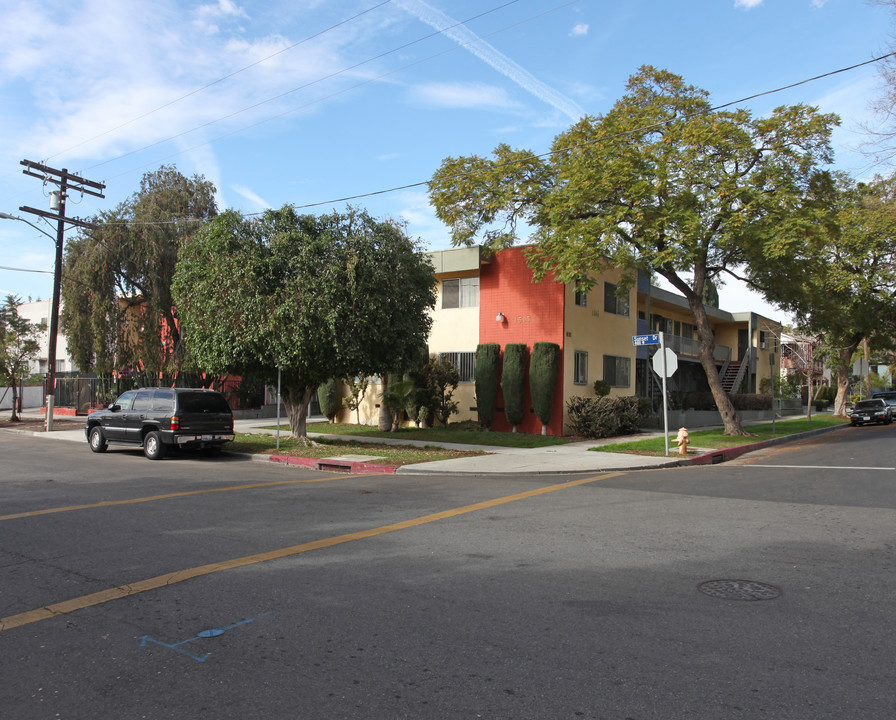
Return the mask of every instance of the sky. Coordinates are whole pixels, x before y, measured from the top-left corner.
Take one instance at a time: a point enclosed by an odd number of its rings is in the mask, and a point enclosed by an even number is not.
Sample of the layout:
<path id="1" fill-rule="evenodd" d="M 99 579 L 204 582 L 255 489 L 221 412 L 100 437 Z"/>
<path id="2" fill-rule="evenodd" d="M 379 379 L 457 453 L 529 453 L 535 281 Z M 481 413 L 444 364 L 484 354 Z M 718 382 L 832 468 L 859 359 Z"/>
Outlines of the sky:
<path id="1" fill-rule="evenodd" d="M 708 92 L 714 105 L 728 103 L 864 63 L 889 51 L 894 14 L 887 8 L 860 0 L 551 0 L 156 0 L 148 4 L 111 0 L 0 0 L 0 212 L 22 217 L 54 237 L 16 220 L 0 219 L 0 294 L 45 300 L 52 296 L 55 226 L 19 210 L 22 205 L 49 210 L 49 185 L 22 173 L 21 160 L 36 161 L 105 184 L 104 198 L 70 195 L 66 215 L 84 218 L 114 207 L 137 191 L 143 174 L 171 164 L 186 176 L 201 174 L 216 185 L 218 206 L 252 213 L 291 204 L 313 214 L 345 209 L 347 202 L 378 217 L 404 220 L 409 234 L 431 250 L 450 248 L 449 234 L 429 205 L 425 184 L 446 157 L 489 153 L 501 143 L 543 154 L 558 135 L 583 116 L 605 114 L 623 94 L 628 78 L 645 64 L 667 69 Z M 876 122 L 869 105 L 881 93 L 877 62 L 737 104 L 762 117 L 781 104 L 806 103 L 840 115 L 843 124 L 834 133 L 835 168 L 861 178 L 893 170 L 872 164 L 860 148 L 867 139 L 861 127 Z M 787 316 L 735 281 L 721 288 L 721 307 L 732 312 L 753 311 L 786 321 Z"/>

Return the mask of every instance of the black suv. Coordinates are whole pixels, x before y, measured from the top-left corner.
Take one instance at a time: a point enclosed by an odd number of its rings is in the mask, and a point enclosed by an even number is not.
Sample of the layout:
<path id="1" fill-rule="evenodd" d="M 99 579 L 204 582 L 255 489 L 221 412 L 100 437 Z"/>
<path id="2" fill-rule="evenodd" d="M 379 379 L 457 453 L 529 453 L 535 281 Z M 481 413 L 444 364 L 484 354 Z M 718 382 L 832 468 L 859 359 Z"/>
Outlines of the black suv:
<path id="1" fill-rule="evenodd" d="M 205 389 L 183 388 L 143 388 L 125 392 L 107 408 L 90 414 L 87 419 L 86 434 L 92 451 L 99 453 L 104 452 L 109 442 L 142 445 L 146 457 L 154 460 L 163 458 L 168 446 L 217 449 L 234 438 L 233 415 L 227 400 L 221 393 Z"/>

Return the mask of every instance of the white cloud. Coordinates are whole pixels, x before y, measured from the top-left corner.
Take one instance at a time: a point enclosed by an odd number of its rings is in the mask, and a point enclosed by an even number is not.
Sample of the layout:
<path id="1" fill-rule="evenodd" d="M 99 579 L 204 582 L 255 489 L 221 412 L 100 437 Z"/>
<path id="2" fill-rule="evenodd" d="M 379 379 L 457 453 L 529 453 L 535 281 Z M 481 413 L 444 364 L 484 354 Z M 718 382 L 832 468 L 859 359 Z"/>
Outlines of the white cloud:
<path id="1" fill-rule="evenodd" d="M 763 0 L 735 0 L 735 7 L 743 8 L 748 10 L 756 7 L 762 4 Z"/>
<path id="2" fill-rule="evenodd" d="M 589 29 L 589 25 L 585 23 L 579 23 L 573 27 L 569 34 L 574 37 L 579 36 L 584 36 L 588 34 Z"/>
<path id="3" fill-rule="evenodd" d="M 510 108 L 516 105 L 503 89 L 483 83 L 434 83 L 416 87 L 414 92 L 425 103 L 439 107 L 462 108 Z"/>
<path id="4" fill-rule="evenodd" d="M 397 4 L 419 20 L 440 31 L 503 75 L 528 92 L 573 120 L 578 120 L 587 113 L 574 101 L 535 77 L 528 71 L 483 40 L 465 26 L 457 25 L 457 21 L 421 0 L 398 0 Z"/>

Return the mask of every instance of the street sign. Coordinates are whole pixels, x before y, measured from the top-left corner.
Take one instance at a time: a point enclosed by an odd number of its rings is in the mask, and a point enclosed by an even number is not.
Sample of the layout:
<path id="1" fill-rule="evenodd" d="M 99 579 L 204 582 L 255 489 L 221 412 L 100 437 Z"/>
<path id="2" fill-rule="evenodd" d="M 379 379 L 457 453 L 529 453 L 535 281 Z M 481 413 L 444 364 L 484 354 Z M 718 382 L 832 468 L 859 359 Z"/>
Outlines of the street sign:
<path id="1" fill-rule="evenodd" d="M 649 345 L 655 345 L 660 344 L 660 339 L 659 332 L 655 334 L 637 335 L 632 337 L 633 345 L 637 347 Z"/>
<path id="2" fill-rule="evenodd" d="M 671 348 L 662 348 L 655 353 L 652 360 L 652 365 L 654 370 L 660 377 L 664 377 L 664 372 L 666 377 L 670 377 L 678 370 L 678 363 L 677 356 Z M 664 357 L 665 355 L 665 363 L 663 362 Z"/>

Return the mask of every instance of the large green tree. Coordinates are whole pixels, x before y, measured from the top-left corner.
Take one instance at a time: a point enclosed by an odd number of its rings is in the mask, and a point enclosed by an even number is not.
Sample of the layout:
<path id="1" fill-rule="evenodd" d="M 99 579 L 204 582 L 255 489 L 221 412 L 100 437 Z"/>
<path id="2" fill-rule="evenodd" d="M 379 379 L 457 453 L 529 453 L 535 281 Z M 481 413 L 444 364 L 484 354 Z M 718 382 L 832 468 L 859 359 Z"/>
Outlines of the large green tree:
<path id="1" fill-rule="evenodd" d="M 174 294 L 187 342 L 197 361 L 212 372 L 249 374 L 274 384 L 280 370 L 282 396 L 293 435 L 307 440 L 305 415 L 314 389 L 327 378 L 382 374 L 389 369 L 407 366 L 416 358 L 432 327 L 429 312 L 435 301 L 434 271 L 427 257 L 396 222 L 375 220 L 365 212 L 353 210 L 321 216 L 300 215 L 287 206 L 252 220 L 230 210 L 211 221 L 182 247 L 174 282 Z"/>
<path id="2" fill-rule="evenodd" d="M 183 369 L 185 349 L 181 340 L 176 308 L 172 302 L 171 285 L 180 247 L 204 222 L 217 214 L 214 185 L 201 176 L 185 177 L 172 166 L 163 166 L 159 170 L 143 175 L 138 192 L 114 209 L 94 217 L 95 227 L 83 232 L 67 246 L 63 273 L 61 326 L 67 338 L 69 353 L 80 367 L 102 373 L 129 368 L 156 372 Z"/>
<path id="3" fill-rule="evenodd" d="M 837 377 L 838 394 L 835 403 L 835 414 L 845 415 L 854 354 L 866 338 L 872 351 L 892 350 L 896 331 L 896 175 L 858 183 L 843 174 L 826 183 L 819 183 L 815 190 L 817 205 L 827 210 L 826 219 L 809 238 L 803 253 L 790 259 L 765 265 L 754 263 L 753 272 L 758 284 L 765 287 L 770 299 L 794 313 L 801 331 L 819 338 L 819 350 L 825 354 Z"/>
<path id="4" fill-rule="evenodd" d="M 628 80 L 627 92 L 606 115 L 582 119 L 555 139 L 551 154 L 542 156 L 500 145 L 491 159 L 476 156 L 446 159 L 430 181 L 430 199 L 439 217 L 450 226 L 454 244 L 469 244 L 479 239 L 497 248 L 517 241 L 519 226 L 531 227 L 536 244 L 528 259 L 538 278 L 552 272 L 558 280 L 588 286 L 587 274 L 618 266 L 661 276 L 687 299 L 701 343 L 700 358 L 728 434 L 744 434 L 740 420 L 719 379 L 713 359 L 714 339 L 703 303 L 706 284 L 747 261 L 752 253 L 783 256 L 798 249 L 813 226 L 812 210 L 804 201 L 820 164 L 830 160 L 829 136 L 837 118 L 805 106 L 780 107 L 767 117 L 755 118 L 746 110 L 713 109 L 706 92 L 685 83 L 679 75 L 646 66 Z"/>
<path id="5" fill-rule="evenodd" d="M 38 355 L 40 349 L 39 338 L 45 326 L 32 323 L 18 314 L 18 308 L 22 303 L 16 296 L 7 295 L 5 302 L 0 308 L 0 370 L 6 386 L 11 390 L 12 406 L 11 421 L 15 422 L 19 420 L 17 412 L 18 385 L 21 380 L 28 376 L 30 361 Z"/>

